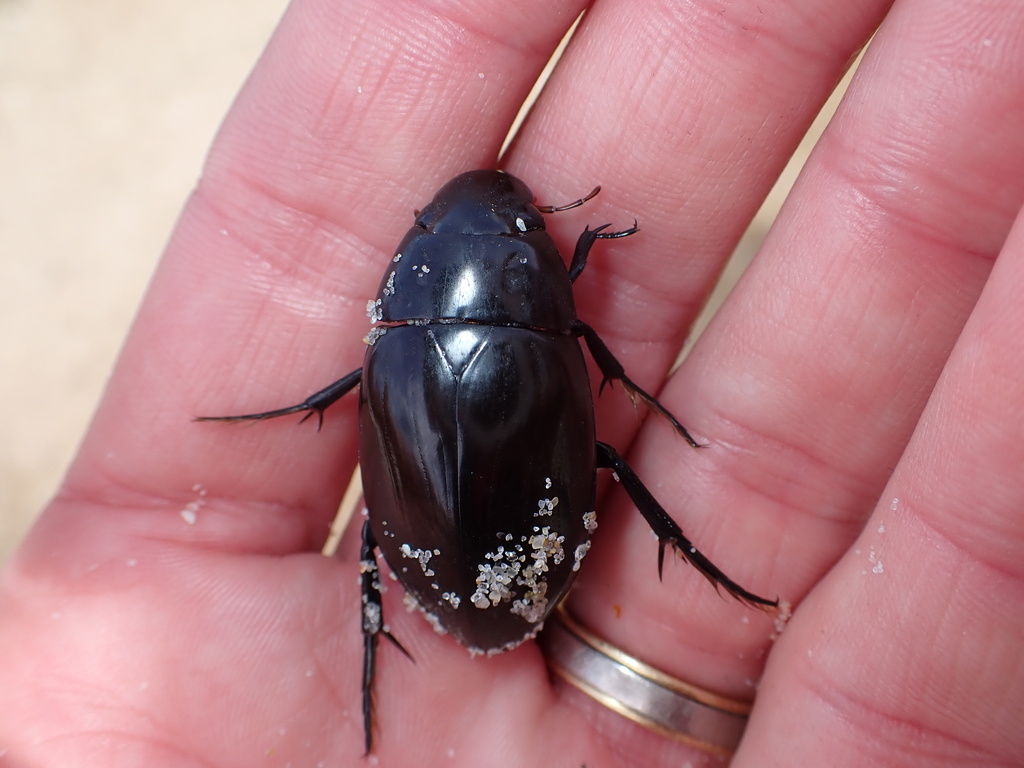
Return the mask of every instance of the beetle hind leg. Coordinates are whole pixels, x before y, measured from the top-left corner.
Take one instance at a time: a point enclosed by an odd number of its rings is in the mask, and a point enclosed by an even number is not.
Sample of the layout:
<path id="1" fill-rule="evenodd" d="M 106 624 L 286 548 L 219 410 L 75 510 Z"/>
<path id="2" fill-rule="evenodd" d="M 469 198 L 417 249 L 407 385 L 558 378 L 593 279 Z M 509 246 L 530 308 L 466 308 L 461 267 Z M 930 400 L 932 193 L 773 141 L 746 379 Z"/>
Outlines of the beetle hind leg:
<path id="1" fill-rule="evenodd" d="M 630 498 L 649 524 L 659 540 L 658 569 L 660 579 L 662 575 L 665 548 L 669 546 L 686 561 L 693 566 L 717 588 L 723 588 L 736 599 L 746 604 L 763 609 L 775 609 L 779 600 L 769 600 L 746 590 L 730 578 L 693 545 L 683 533 L 680 527 L 664 509 L 616 450 L 608 444 L 597 441 L 597 467 L 614 470 Z"/>
<path id="2" fill-rule="evenodd" d="M 193 421 L 220 421 L 227 422 L 260 421 L 297 413 L 305 413 L 300 424 L 316 414 L 318 419 L 318 432 L 323 425 L 323 412 L 360 383 L 363 369 L 359 368 L 310 396 L 301 403 L 283 408 L 257 413 L 231 416 L 197 417 Z"/>
<path id="3" fill-rule="evenodd" d="M 364 641 L 364 657 L 362 683 L 362 711 L 363 715 L 365 755 L 369 755 L 373 745 L 373 687 L 376 669 L 377 640 L 382 635 L 412 661 L 412 656 L 390 632 L 383 621 L 380 575 L 376 554 L 377 544 L 368 520 L 363 524 L 360 563 L 360 575 L 362 607 L 362 630 Z"/>

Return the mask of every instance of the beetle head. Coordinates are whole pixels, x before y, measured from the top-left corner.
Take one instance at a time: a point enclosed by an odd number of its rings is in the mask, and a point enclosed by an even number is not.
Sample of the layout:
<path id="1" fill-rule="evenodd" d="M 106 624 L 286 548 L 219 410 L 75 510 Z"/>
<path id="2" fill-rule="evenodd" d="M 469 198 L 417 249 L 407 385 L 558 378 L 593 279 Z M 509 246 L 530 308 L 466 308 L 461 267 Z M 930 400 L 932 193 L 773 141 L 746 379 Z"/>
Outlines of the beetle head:
<path id="1" fill-rule="evenodd" d="M 491 170 L 477 170 L 460 174 L 442 187 L 417 218 L 416 224 L 429 232 L 440 234 L 507 235 L 516 236 L 528 231 L 544 230 L 543 215 L 533 203 L 533 193 L 521 180 L 507 173 Z"/>

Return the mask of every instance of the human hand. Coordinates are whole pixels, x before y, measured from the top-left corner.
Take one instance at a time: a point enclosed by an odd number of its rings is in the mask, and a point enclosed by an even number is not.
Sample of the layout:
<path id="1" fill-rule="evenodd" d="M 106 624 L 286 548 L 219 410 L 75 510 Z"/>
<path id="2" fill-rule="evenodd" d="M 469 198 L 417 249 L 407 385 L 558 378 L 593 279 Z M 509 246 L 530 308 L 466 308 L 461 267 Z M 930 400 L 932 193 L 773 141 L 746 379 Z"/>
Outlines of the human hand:
<path id="1" fill-rule="evenodd" d="M 1021 11 L 1016 3 L 901 3 L 889 13 L 846 99 L 754 264 L 660 398 L 710 448 L 691 452 L 659 418 L 640 423 L 617 392 L 598 401 L 599 436 L 629 452 L 631 463 L 696 542 L 742 585 L 799 605 L 791 624 L 773 647 L 771 620 L 720 597 L 682 563 L 669 563 L 659 584 L 650 529 L 614 486 L 598 503 L 600 529 L 570 602 L 571 611 L 601 637 L 676 677 L 736 698 L 749 698 L 771 652 L 737 765 L 927 765 L 1014 762 L 1024 751 L 1016 716 L 1024 698 L 1019 668 L 1022 535 L 1020 477 L 1023 413 L 1015 388 L 1024 359 L 1019 287 L 1024 279 L 1024 230 L 1009 230 L 1024 196 L 1023 101 Z M 413 210 L 456 171 L 492 165 L 508 123 L 577 6 L 480 3 L 440 13 L 435 6 L 345 6 L 296 1 L 228 119 L 162 263 L 88 435 L 61 489 L 3 575 L 0 619 L 0 765 L 353 765 L 361 752 L 359 599 L 354 531 L 334 561 L 316 554 L 355 462 L 355 402 L 334 406 L 319 436 L 284 420 L 246 429 L 198 426 L 190 415 L 293 402 L 360 363 L 365 305 Z M 710 8 L 597 4 L 504 163 L 548 203 L 574 199 L 599 182 L 605 191 L 583 209 L 548 220 L 565 253 L 585 223 L 640 221 L 642 233 L 597 250 L 577 287 L 578 306 L 641 384 L 656 390 L 730 250 L 845 64 L 882 18 L 887 4 L 759 3 Z M 417 664 L 383 647 L 377 694 L 380 765 L 671 765 L 712 759 L 624 720 L 569 688 L 553 687 L 535 646 L 479 660 L 404 610 L 396 588 L 384 595 L 388 621 Z"/>

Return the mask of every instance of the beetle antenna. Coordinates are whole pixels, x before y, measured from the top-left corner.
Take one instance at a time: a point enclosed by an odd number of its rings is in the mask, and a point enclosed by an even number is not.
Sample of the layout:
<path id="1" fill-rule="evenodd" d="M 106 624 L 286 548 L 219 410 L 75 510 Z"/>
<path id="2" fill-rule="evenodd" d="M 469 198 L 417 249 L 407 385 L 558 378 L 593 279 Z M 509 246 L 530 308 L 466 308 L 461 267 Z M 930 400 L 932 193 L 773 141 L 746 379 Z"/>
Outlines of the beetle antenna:
<path id="1" fill-rule="evenodd" d="M 601 187 L 597 186 L 586 196 L 570 203 L 561 206 L 545 205 L 536 205 L 536 208 L 543 213 L 551 213 L 564 211 L 579 207 L 596 196 L 601 191 Z"/>

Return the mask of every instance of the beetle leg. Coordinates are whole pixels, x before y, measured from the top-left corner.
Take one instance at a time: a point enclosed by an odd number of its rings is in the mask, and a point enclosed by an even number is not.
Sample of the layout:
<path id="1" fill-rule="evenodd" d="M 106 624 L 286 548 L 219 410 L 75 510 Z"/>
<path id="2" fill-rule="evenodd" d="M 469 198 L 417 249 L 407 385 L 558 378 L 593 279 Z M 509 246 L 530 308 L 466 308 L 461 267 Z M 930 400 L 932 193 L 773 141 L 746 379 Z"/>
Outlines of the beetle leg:
<path id="1" fill-rule="evenodd" d="M 362 630 L 364 641 L 364 658 L 362 684 L 362 706 L 364 725 L 364 743 L 366 756 L 372 751 L 373 688 L 376 666 L 377 641 L 379 635 L 383 635 L 408 658 L 412 661 L 412 656 L 390 632 L 383 622 L 380 575 L 376 554 L 377 544 L 368 520 L 363 524 L 360 563 L 360 578 L 362 598 Z"/>
<path id="2" fill-rule="evenodd" d="M 599 239 L 614 239 L 629 236 L 639 231 L 636 220 L 634 220 L 634 225 L 627 230 L 603 233 L 611 224 L 606 224 L 591 230 L 587 227 L 578 238 L 569 270 L 570 281 L 574 283 L 584 269 L 591 249 L 595 241 Z"/>
<path id="3" fill-rule="evenodd" d="M 627 376 L 623 367 L 593 329 L 581 321 L 577 320 L 574 327 L 574 333 L 584 339 L 603 376 L 599 391 L 599 395 L 603 390 L 605 385 L 618 379 L 632 399 L 639 398 L 650 408 L 665 417 L 691 447 L 705 447 L 696 441 L 674 415 L 663 406 L 658 400 L 641 388 Z"/>
<path id="4" fill-rule="evenodd" d="M 683 533 L 680 527 L 663 508 L 612 445 L 597 441 L 597 468 L 612 469 L 635 505 L 647 521 L 659 540 L 658 569 L 660 580 L 662 576 L 665 547 L 669 546 L 686 561 L 694 567 L 717 588 L 722 587 L 735 598 L 746 604 L 764 609 L 777 608 L 778 600 L 769 600 L 751 593 L 732 580 L 693 545 Z"/>
<path id="5" fill-rule="evenodd" d="M 318 419 L 317 432 L 322 428 L 324 411 L 359 384 L 361 380 L 362 368 L 359 368 L 321 390 L 308 397 L 301 403 L 291 406 L 259 413 L 233 416 L 203 417 L 196 417 L 193 421 L 222 421 L 229 422 L 256 421 L 269 419 L 292 414 L 306 412 L 300 423 L 304 422 L 316 412 Z"/>

